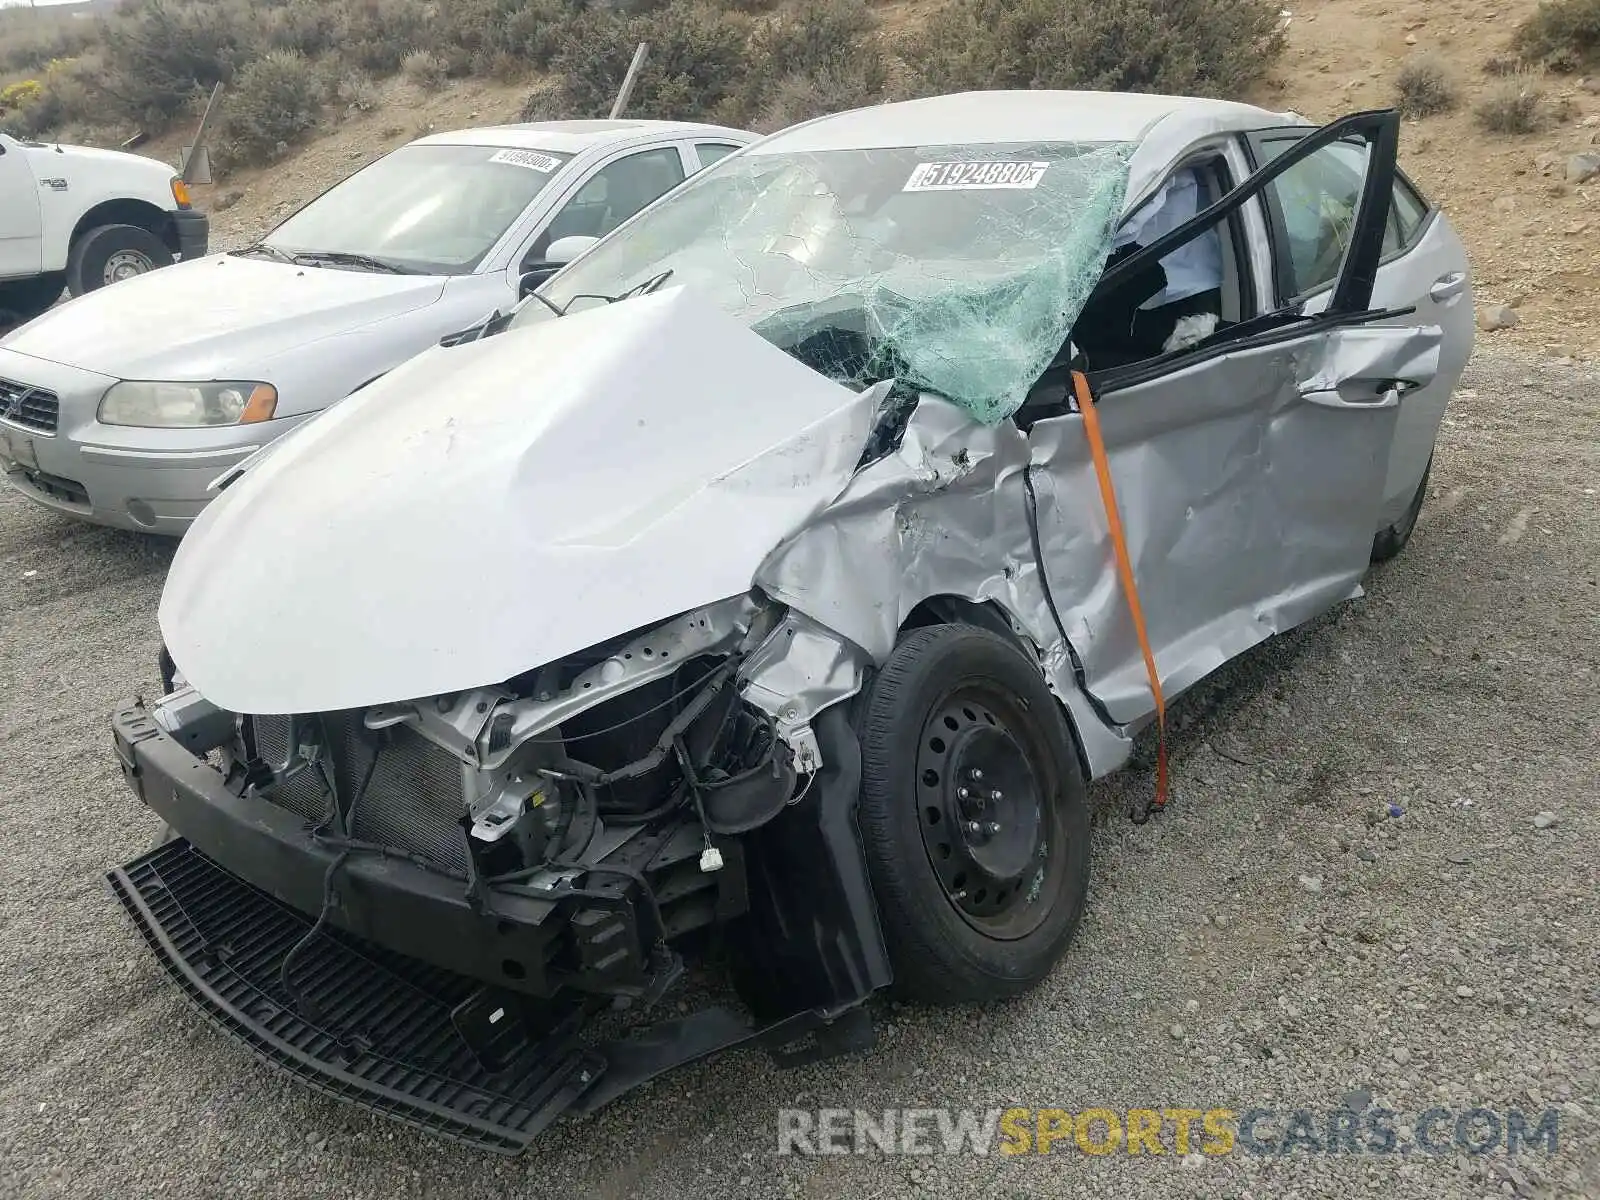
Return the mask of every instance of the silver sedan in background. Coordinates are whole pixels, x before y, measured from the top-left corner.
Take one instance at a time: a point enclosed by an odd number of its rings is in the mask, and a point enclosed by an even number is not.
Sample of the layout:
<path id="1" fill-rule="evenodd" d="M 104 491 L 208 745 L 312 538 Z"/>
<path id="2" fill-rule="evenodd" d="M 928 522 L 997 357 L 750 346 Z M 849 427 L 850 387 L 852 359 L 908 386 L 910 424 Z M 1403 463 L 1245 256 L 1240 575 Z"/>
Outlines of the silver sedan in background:
<path id="1" fill-rule="evenodd" d="M 704 166 L 755 139 L 740 130 L 691 123 L 620 120 L 545 122 L 428 135 L 377 160 L 314 199 L 253 246 L 188 262 L 69 302 L 0 339 L 0 469 L 11 486 L 38 503 L 97 523 L 162 534 L 181 535 L 210 498 L 207 486 L 229 467 L 408 358 L 497 308 L 505 309 L 583 249 Z"/>

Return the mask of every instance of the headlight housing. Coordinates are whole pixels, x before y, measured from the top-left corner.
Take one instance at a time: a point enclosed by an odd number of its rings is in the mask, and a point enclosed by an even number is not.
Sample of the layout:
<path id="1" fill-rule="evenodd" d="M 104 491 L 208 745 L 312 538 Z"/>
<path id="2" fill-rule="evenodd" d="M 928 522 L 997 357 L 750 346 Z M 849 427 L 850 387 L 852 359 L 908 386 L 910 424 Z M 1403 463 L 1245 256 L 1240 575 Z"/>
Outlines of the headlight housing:
<path id="1" fill-rule="evenodd" d="M 99 404 L 98 419 L 102 424 L 143 427 L 223 427 L 269 420 L 275 413 L 277 394 L 272 385 L 255 382 L 180 383 L 129 381 L 118 383 L 108 390 Z"/>

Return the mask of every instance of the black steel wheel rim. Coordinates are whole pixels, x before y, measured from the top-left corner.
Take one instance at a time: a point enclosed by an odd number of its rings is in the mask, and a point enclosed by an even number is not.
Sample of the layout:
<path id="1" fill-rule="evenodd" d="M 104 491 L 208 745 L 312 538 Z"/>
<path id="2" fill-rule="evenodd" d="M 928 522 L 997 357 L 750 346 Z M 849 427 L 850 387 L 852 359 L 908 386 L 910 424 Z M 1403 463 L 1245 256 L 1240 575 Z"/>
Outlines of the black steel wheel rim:
<path id="1" fill-rule="evenodd" d="M 1000 941 L 1025 937 L 1044 923 L 1060 885 L 1065 859 L 1059 815 L 1052 801 L 1054 782 L 1041 739 L 1030 717 L 1014 697 L 991 685 L 971 681 L 957 686 L 933 705 L 921 731 L 916 766 L 917 821 L 929 863 L 947 901 L 971 928 Z"/>

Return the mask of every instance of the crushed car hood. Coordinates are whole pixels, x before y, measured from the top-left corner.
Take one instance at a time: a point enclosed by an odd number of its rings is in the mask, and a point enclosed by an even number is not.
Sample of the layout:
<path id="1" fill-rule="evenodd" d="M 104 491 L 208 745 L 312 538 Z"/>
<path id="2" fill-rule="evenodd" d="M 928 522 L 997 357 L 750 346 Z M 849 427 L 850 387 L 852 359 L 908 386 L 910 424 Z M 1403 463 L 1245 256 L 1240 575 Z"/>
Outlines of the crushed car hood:
<path id="1" fill-rule="evenodd" d="M 21 353 L 123 379 L 207 380 L 238 376 L 288 350 L 432 304 L 440 297 L 446 280 L 436 276 L 391 275 L 333 268 L 303 267 L 236 256 L 218 255 L 167 267 L 90 292 L 30 322 L 0 342 Z"/>
<path id="2" fill-rule="evenodd" d="M 209 504 L 178 549 L 160 605 L 161 631 L 179 669 L 210 701 L 237 712 L 268 713 L 327 711 L 416 698 L 497 682 L 641 626 L 748 590 L 757 567 L 778 543 L 839 494 L 852 475 L 873 421 L 875 398 L 829 381 L 683 289 L 674 289 L 424 353 L 291 435 Z"/>

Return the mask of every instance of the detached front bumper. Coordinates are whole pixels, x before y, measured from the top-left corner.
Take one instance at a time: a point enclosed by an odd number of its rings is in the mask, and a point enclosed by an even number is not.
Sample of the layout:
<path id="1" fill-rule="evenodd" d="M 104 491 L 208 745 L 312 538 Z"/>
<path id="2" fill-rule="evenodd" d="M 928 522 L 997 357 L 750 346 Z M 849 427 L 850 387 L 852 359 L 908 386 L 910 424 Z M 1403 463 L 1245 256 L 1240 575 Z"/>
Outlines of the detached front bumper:
<path id="1" fill-rule="evenodd" d="M 468 901 L 466 883 L 398 857 L 354 853 L 341 865 L 337 879 L 337 903 L 329 909 L 328 924 L 389 950 L 507 990 L 538 996 L 551 994 L 550 962 L 562 948 L 565 921 L 557 919 L 557 902 L 494 892 L 492 915 L 475 909 Z M 234 795 L 216 770 L 161 729 L 143 707 L 133 701 L 120 706 L 113 716 L 113 739 L 124 777 L 141 801 L 216 864 L 306 916 L 322 909 L 327 874 L 339 852 L 313 838 L 305 818 L 251 795 Z M 620 902 L 609 934 L 638 953 L 639 933 L 633 909 Z"/>
<path id="2" fill-rule="evenodd" d="M 556 938 L 555 903 L 493 892 L 493 913 L 473 911 L 456 880 L 392 858 L 353 854 L 340 868 L 329 923 L 317 937 L 308 937 L 323 901 L 329 851 L 312 840 L 301 817 L 231 793 L 219 773 L 159 727 L 138 702 L 128 702 L 113 714 L 113 741 L 127 783 L 179 836 L 108 874 L 108 885 L 164 968 L 213 1025 L 269 1064 L 323 1093 L 486 1150 L 515 1154 L 561 1116 L 582 1116 L 677 1066 L 747 1043 L 764 1047 L 781 1066 L 803 1063 L 871 1045 L 871 1020 L 859 1002 L 889 979 L 881 946 L 853 947 L 830 906 L 860 904 L 864 876 L 851 869 L 842 880 L 818 857 L 804 882 L 823 892 L 796 930 L 817 940 L 815 965 L 805 956 L 804 987 L 779 982 L 774 973 L 798 948 L 768 963 L 761 977 L 781 994 L 781 1011 L 750 1016 L 715 1005 L 601 1042 L 589 1025 L 606 999 L 568 989 L 549 997 L 532 994 Z M 615 958 L 619 942 L 638 941 L 634 928 L 618 924 L 608 933 L 603 912 L 586 927 L 594 950 Z M 822 796 L 853 796 L 858 777 L 848 762 L 820 787 Z M 507 962 L 519 963 L 521 980 L 508 977 Z M 285 961 L 294 986 L 283 986 Z"/>

